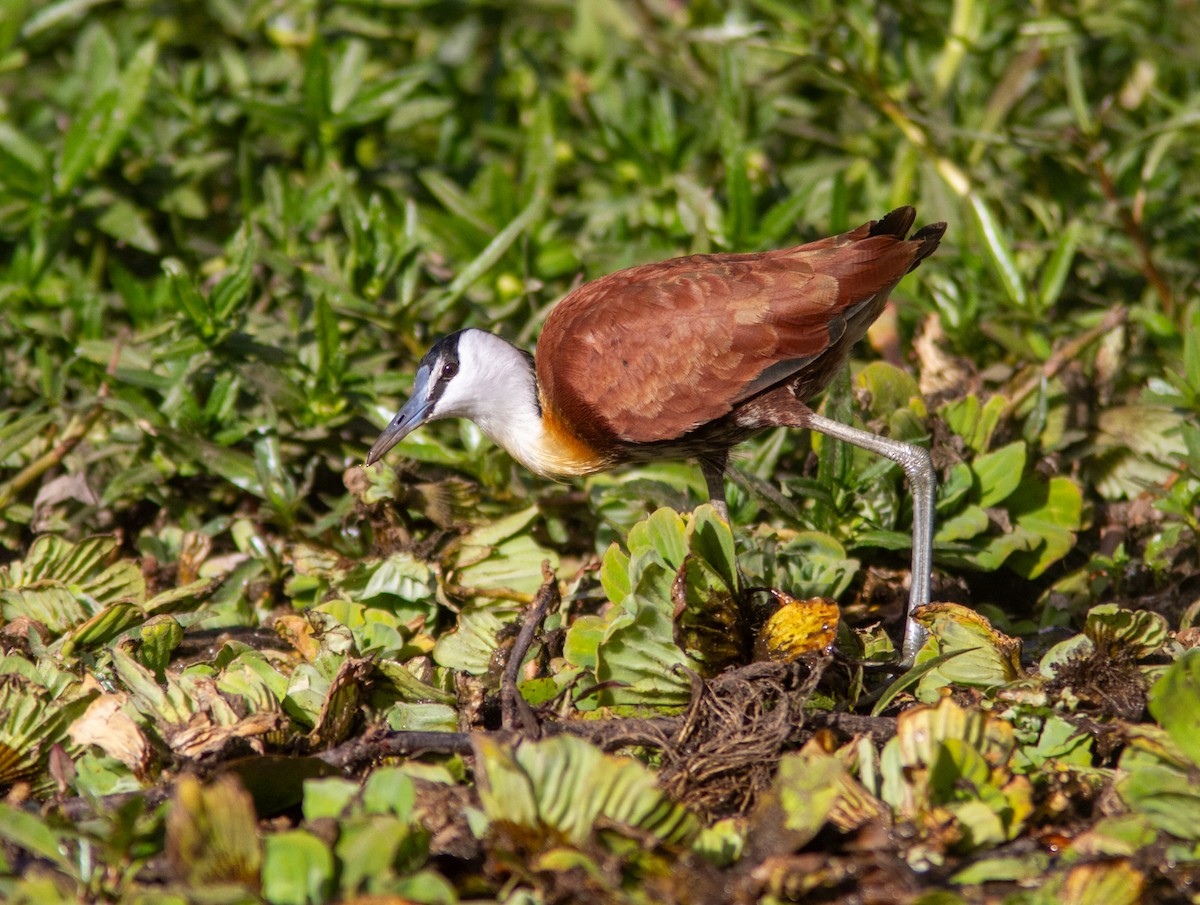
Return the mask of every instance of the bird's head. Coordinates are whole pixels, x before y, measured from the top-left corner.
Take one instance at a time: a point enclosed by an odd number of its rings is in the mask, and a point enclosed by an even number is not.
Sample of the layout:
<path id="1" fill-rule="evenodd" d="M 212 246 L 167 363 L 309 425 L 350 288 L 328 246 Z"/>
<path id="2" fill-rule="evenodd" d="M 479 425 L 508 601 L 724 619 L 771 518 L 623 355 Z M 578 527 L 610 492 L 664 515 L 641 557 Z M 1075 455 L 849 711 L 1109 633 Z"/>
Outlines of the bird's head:
<path id="1" fill-rule="evenodd" d="M 418 364 L 411 397 L 396 414 L 369 451 L 365 464 L 372 465 L 412 432 L 427 422 L 446 418 L 463 417 L 475 421 L 491 435 L 490 422 L 513 412 L 516 405 L 537 407 L 536 385 L 529 356 L 494 334 L 479 329 L 466 329 L 442 338 L 429 349 Z"/>

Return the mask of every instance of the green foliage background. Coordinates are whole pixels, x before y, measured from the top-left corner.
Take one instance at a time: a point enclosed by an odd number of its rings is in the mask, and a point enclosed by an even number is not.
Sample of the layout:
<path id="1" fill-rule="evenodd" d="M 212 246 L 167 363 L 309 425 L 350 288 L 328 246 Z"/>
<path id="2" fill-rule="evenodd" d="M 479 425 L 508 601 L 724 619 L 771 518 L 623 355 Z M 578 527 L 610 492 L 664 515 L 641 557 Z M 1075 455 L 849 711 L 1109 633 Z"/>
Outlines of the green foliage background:
<path id="1" fill-rule="evenodd" d="M 483 5 L 289 4 L 84 5 L 6 3 L 0 164 L 6 465 L 20 468 L 91 411 L 110 363 L 117 363 L 86 446 L 65 463 L 90 484 L 99 501 L 62 514 L 78 530 L 124 527 L 133 538 L 151 522 L 198 528 L 251 507 L 264 528 L 312 533 L 361 553 L 325 516 L 345 513 L 340 477 L 403 394 L 413 361 L 433 336 L 474 323 L 531 344 L 544 311 L 578 279 L 678 253 L 766 248 L 839 230 L 903 202 L 951 225 L 949 243 L 900 294 L 903 336 L 932 309 L 940 313 L 952 350 L 984 368 L 1034 366 L 1118 304 L 1134 310 L 1101 391 L 1118 402 L 1178 373 L 1195 274 L 1192 260 L 1195 69 L 1184 62 L 1195 24 L 1183 8 L 1136 3 L 1099 6 L 863 5 L 624 6 L 612 3 Z M 512 475 L 505 461 L 473 448 L 454 462 L 496 492 Z M 33 513 L 20 506 L 5 509 L 7 547 L 20 550 Z"/>
<path id="2" fill-rule="evenodd" d="M 455 728 L 455 673 L 485 674 L 502 630 L 537 587 L 547 557 L 585 606 L 598 606 L 599 590 L 579 569 L 660 504 L 688 510 L 704 497 L 694 466 L 665 464 L 596 477 L 569 489 L 530 478 L 467 424 L 439 424 L 404 442 L 384 469 L 358 470 L 370 442 L 404 397 L 418 356 L 439 334 L 476 324 L 531 348 L 547 310 L 580 280 L 680 253 L 763 250 L 827 235 L 906 203 L 951 226 L 940 251 L 896 292 L 895 322 L 861 358 L 895 358 L 863 368 L 829 400 L 834 413 L 911 440 L 932 437 L 942 474 L 937 565 L 965 585 L 1013 632 L 1081 622 L 1089 605 L 1175 591 L 1195 571 L 1200 534 L 1200 301 L 1196 263 L 1200 16 L 1194 4 L 1165 2 L 781 2 L 401 2 L 0 0 L 0 535 L 6 631 L 26 617 L 46 630 L 8 632 L 3 674 L 45 704 L 92 673 L 150 702 L 154 687 L 193 689 L 169 659 L 186 632 L 258 626 L 318 605 L 322 654 L 265 680 L 292 727 L 329 740 L 327 701 L 346 652 L 379 654 L 421 687 L 363 707 L 399 727 Z M 795 592 L 845 594 L 870 565 L 899 565 L 909 522 L 898 472 L 870 458 L 813 446 L 809 438 L 771 433 L 746 447 L 731 494 L 741 566 L 751 578 Z M 155 781 L 106 759 L 68 789 L 74 795 L 124 790 Z M 45 794 L 50 746 L 66 736 L 46 728 L 21 776 Z M 117 896 L 130 877 L 84 876 L 88 896 Z M 559 678 L 592 675 L 597 640 Z M 159 703 L 137 708 L 143 728 L 164 717 Z M 1180 605 L 1165 616 L 1182 631 L 1196 614 Z M 83 546 L 33 545 L 49 534 Z M 42 577 L 66 589 L 40 597 Z"/>

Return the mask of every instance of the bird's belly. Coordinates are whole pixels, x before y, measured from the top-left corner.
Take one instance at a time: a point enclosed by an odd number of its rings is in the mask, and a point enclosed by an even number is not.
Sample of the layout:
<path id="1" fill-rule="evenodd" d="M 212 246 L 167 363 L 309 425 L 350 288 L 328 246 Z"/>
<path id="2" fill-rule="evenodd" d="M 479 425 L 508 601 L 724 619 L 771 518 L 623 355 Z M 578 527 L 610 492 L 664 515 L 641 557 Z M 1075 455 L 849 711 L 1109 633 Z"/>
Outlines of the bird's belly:
<path id="1" fill-rule="evenodd" d="M 724 452 L 758 432 L 759 428 L 749 428 L 738 423 L 732 415 L 703 425 L 681 436 L 648 443 L 636 443 L 620 444 L 621 462 L 644 462 L 677 459 L 700 458 Z"/>

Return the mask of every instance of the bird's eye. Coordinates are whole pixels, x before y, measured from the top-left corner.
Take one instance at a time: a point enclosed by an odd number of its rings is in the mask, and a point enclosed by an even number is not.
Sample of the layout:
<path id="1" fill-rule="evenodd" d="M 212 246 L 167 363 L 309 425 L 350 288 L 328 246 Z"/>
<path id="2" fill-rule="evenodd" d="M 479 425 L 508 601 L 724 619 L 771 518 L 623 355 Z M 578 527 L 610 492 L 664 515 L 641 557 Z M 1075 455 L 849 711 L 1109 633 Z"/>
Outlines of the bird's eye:
<path id="1" fill-rule="evenodd" d="M 448 380 L 454 377 L 458 372 L 459 367 L 457 362 L 449 361 L 444 364 L 441 371 L 441 379 Z"/>

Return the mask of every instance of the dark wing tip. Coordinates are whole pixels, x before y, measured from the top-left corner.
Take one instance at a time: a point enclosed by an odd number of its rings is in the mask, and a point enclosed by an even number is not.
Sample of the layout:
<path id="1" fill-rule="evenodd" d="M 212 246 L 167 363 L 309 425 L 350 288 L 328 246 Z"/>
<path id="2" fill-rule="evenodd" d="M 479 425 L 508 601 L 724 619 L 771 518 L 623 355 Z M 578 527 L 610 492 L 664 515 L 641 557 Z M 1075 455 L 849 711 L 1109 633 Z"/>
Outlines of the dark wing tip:
<path id="1" fill-rule="evenodd" d="M 877 221 L 872 221 L 869 225 L 868 236 L 892 236 L 903 239 L 907 234 L 915 220 L 916 213 L 914 207 L 906 205 L 893 210 Z"/>
<path id="2" fill-rule="evenodd" d="M 947 222 L 941 221 L 931 224 L 925 225 L 912 235 L 908 241 L 918 243 L 918 247 L 909 272 L 914 269 L 937 249 L 947 229 Z"/>
<path id="3" fill-rule="evenodd" d="M 905 205 L 890 212 L 879 220 L 868 223 L 868 236 L 889 236 L 904 240 L 915 220 L 916 212 L 912 206 Z M 947 229 L 946 221 L 923 226 L 905 241 L 916 243 L 916 251 L 907 272 L 910 272 L 935 251 Z"/>

